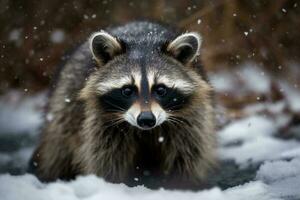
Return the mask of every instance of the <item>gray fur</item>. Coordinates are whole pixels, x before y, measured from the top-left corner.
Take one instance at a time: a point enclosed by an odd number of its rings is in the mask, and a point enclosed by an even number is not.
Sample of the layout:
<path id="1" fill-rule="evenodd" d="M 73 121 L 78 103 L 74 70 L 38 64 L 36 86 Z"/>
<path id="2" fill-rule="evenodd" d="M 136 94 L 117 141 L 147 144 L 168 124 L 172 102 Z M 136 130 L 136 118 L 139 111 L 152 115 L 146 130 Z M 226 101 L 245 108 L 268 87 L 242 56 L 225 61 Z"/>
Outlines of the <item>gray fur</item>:
<path id="1" fill-rule="evenodd" d="M 80 174 L 95 174 L 109 181 L 118 183 L 123 182 L 129 185 L 144 184 L 149 187 L 157 188 L 162 186 L 168 188 L 194 188 L 200 186 L 205 182 L 208 172 L 215 167 L 215 148 L 216 148 L 212 99 L 212 89 L 201 70 L 197 60 L 184 66 L 174 59 L 162 52 L 162 46 L 171 41 L 180 35 L 179 31 L 154 23 L 146 22 L 135 22 L 112 29 L 105 30 L 126 44 L 126 52 L 117 56 L 104 66 L 100 66 L 94 60 L 87 41 L 77 49 L 67 62 L 60 74 L 55 88 L 49 100 L 48 119 L 44 126 L 41 141 L 32 159 L 35 164 L 35 170 L 37 175 L 41 180 L 50 181 L 58 179 L 71 179 Z M 113 114 L 108 114 L 103 111 L 98 101 L 97 84 L 113 79 L 117 79 L 121 76 L 129 75 L 140 68 L 142 62 L 147 71 L 154 71 L 158 74 L 168 74 L 175 79 L 180 78 L 192 83 L 194 88 L 189 104 L 175 114 L 183 120 L 173 123 L 166 123 L 149 131 L 142 131 L 124 122 L 108 127 L 104 123 L 113 118 Z M 159 137 L 164 137 L 164 142 L 159 142 Z M 139 178 L 139 182 L 135 182 L 133 178 Z"/>

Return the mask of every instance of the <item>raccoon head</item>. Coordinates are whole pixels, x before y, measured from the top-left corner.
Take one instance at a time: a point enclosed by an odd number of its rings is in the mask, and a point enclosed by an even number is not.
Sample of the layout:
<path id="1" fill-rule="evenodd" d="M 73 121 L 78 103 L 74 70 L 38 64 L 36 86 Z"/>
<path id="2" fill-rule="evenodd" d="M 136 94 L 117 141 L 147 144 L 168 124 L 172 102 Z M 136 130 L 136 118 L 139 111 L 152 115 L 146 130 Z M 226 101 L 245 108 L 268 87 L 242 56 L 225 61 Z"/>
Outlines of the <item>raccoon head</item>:
<path id="1" fill-rule="evenodd" d="M 199 85 L 199 80 L 201 76 L 197 74 L 192 65 L 199 53 L 201 42 L 201 38 L 199 34 L 193 32 L 184 34 L 177 36 L 169 41 L 163 41 L 157 42 L 148 38 L 147 42 L 143 41 L 128 42 L 124 39 L 116 37 L 106 32 L 101 31 L 92 35 L 89 41 L 91 54 L 97 62 L 97 70 L 89 79 L 81 94 L 82 97 L 94 99 L 102 118 L 106 118 L 104 121 L 110 122 L 116 124 L 126 122 L 133 126 L 143 130 L 149 130 L 161 125 L 165 122 L 180 122 L 179 118 L 184 118 L 182 110 L 189 106 L 190 101 Z"/>

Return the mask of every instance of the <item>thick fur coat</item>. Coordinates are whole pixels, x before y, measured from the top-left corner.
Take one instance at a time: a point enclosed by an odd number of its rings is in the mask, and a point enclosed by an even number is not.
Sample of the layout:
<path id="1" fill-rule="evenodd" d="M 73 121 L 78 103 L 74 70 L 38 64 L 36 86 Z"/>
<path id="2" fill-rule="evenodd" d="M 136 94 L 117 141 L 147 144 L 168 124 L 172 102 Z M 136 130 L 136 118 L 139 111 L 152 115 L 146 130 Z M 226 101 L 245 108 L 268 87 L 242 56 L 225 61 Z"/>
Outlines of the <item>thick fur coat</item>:
<path id="1" fill-rule="evenodd" d="M 186 188 L 193 189 L 203 186 L 209 172 L 215 165 L 215 154 L 216 144 L 214 126 L 213 91 L 197 58 L 200 45 L 194 43 L 201 42 L 189 37 L 176 39 L 182 35 L 180 31 L 159 24 L 148 22 L 134 22 L 119 27 L 108 29 L 104 32 L 100 32 L 101 40 L 94 42 L 90 40 L 83 44 L 70 56 L 60 73 L 49 100 L 45 124 L 42 130 L 41 141 L 32 158 L 31 165 L 35 173 L 41 180 L 48 181 L 59 179 L 69 180 L 74 178 L 78 175 L 95 174 L 108 181 L 118 183 L 122 182 L 131 186 L 140 184 L 144 184 L 151 188 L 164 187 L 169 188 Z M 110 91 L 119 87 L 127 74 L 133 77 L 139 77 L 143 83 L 143 77 L 160 76 L 161 80 L 173 84 L 174 90 L 182 95 L 172 99 L 178 103 L 168 107 L 168 103 L 156 103 L 150 99 L 153 111 L 154 106 L 159 107 L 160 111 L 168 114 L 164 122 L 149 130 L 144 130 L 134 126 L 124 119 L 116 120 L 123 116 L 113 110 L 119 107 L 106 108 L 116 99 L 109 99 Z M 147 87 L 152 84 L 148 77 Z M 182 48 L 186 43 L 191 44 L 186 48 Z M 138 88 L 144 88 L 142 82 Z M 140 104 L 148 104 L 148 100 Z M 141 110 L 148 105 L 142 105 Z"/>

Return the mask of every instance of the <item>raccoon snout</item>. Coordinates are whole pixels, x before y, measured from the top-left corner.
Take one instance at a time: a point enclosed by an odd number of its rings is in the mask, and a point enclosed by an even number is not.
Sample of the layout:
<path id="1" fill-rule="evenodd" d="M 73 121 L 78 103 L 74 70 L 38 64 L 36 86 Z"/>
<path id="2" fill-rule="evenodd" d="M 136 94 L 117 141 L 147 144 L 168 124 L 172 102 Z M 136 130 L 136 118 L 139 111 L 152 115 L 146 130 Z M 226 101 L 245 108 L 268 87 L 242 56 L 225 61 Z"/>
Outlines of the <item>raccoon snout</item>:
<path id="1" fill-rule="evenodd" d="M 137 119 L 137 123 L 141 128 L 145 129 L 149 129 L 153 128 L 156 124 L 156 119 L 153 113 L 149 111 L 145 111 L 147 112 L 142 112 L 138 115 Z"/>

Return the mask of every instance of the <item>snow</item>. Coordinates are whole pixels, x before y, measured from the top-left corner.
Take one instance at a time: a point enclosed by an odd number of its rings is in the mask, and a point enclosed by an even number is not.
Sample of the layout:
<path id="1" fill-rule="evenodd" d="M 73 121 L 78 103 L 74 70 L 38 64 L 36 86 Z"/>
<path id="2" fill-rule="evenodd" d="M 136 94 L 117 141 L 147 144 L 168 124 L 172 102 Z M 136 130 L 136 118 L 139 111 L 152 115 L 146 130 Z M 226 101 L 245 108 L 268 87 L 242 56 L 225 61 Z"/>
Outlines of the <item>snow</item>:
<path id="1" fill-rule="evenodd" d="M 9 40 L 12 41 L 17 41 L 21 38 L 21 34 L 22 30 L 20 29 L 15 29 L 11 31 L 9 35 Z"/>
<path id="2" fill-rule="evenodd" d="M 8 40 L 15 43 L 18 47 L 19 46 L 21 45 L 23 41 L 22 36 L 22 29 L 15 29 L 11 31 L 8 36 Z"/>
<path id="3" fill-rule="evenodd" d="M 291 155 L 291 149 L 298 149 L 300 146 L 300 142 L 293 140 L 284 141 L 284 140 L 273 137 L 273 135 L 276 131 L 278 127 L 274 120 L 261 116 L 255 116 L 254 116 L 233 122 L 219 132 L 219 142 L 222 146 L 219 150 L 219 154 L 221 158 L 226 160 L 231 159 L 233 160 L 242 167 L 255 163 L 279 158 L 286 154 Z M 234 145 L 234 144 L 243 143 L 240 145 Z"/>
<path id="4" fill-rule="evenodd" d="M 249 114 L 254 114 L 258 112 L 260 112 L 266 109 L 269 112 L 271 112 L 275 114 L 280 114 L 282 112 L 286 105 L 286 103 L 282 101 L 278 101 L 280 102 L 272 103 L 273 104 L 267 103 L 259 103 L 252 105 L 250 105 L 245 108 L 245 112 L 247 112 Z"/>
<path id="5" fill-rule="evenodd" d="M 281 154 L 293 148 L 299 147 L 300 143 L 295 141 L 282 141 L 281 139 L 271 138 L 265 137 L 267 138 L 258 138 L 254 140 L 247 142 L 240 146 L 237 146 L 225 148 L 221 148 L 219 151 L 220 156 L 224 159 L 232 159 L 243 168 L 250 164 L 253 164 L 267 160 L 277 159 L 281 157 Z"/>
<path id="6" fill-rule="evenodd" d="M 257 173 L 257 178 L 258 180 L 262 180 L 267 183 L 271 183 L 280 180 L 285 179 L 291 177 L 300 176 L 300 158 L 295 158 L 290 161 L 281 160 L 277 161 L 269 161 L 265 163 L 262 165 Z M 300 178 L 299 180 L 299 187 L 300 185 Z"/>
<path id="7" fill-rule="evenodd" d="M 141 186 L 130 188 L 122 184 L 115 184 L 107 183 L 101 179 L 92 175 L 83 177 L 78 177 L 75 181 L 67 182 L 58 181 L 58 182 L 47 184 L 40 183 L 34 176 L 30 175 L 17 176 L 3 175 L 0 178 L 0 183 L 6 183 L 0 186 L 0 194 L 2 200 L 15 200 L 19 199 L 26 200 L 41 200 L 45 199 L 50 200 L 82 200 L 80 199 L 91 200 L 101 199 L 110 200 L 118 199 L 129 200 L 148 200 L 152 199 L 159 200 L 192 200 L 196 199 L 215 200 L 236 200 L 240 199 L 249 200 L 255 199 L 264 200 L 271 200 L 279 199 L 280 195 L 275 196 L 270 193 L 271 188 L 260 181 L 251 182 L 241 186 L 234 187 L 224 191 L 217 188 L 197 192 L 185 191 L 172 191 L 161 189 L 154 191 Z"/>
<path id="8" fill-rule="evenodd" d="M 147 200 L 151 199 L 162 200 L 172 199 L 185 200 L 201 199 L 210 200 L 275 200 L 284 199 L 291 200 L 300 199 L 300 141 L 295 138 L 285 139 L 279 137 L 282 132 L 291 119 L 291 114 L 286 112 L 287 106 L 294 112 L 300 111 L 300 92 L 286 82 L 279 81 L 279 85 L 286 98 L 277 101 L 255 102 L 242 108 L 243 115 L 239 119 L 229 120 L 223 119 L 224 126 L 218 131 L 218 140 L 219 144 L 218 153 L 221 162 L 233 161 L 235 171 L 226 173 L 237 174 L 237 179 L 243 178 L 245 171 L 249 173 L 249 169 L 254 169 L 253 174 L 246 181 L 226 187 L 216 185 L 211 189 L 195 192 L 191 191 L 169 190 L 162 189 L 156 190 L 150 190 L 143 186 L 134 187 L 130 188 L 123 184 L 117 184 L 107 183 L 102 179 L 93 175 L 81 176 L 70 182 L 57 181 L 52 183 L 41 183 L 35 176 L 23 173 L 32 152 L 38 135 L 38 130 L 43 121 L 42 116 L 42 109 L 45 104 L 45 94 L 29 95 L 13 91 L 0 98 L 0 174 L 0 200 L 7 200 L 49 200 L 53 199 L 58 200 L 93 200 L 100 199 L 109 200 L 118 199 Z M 230 93 L 234 91 L 239 94 L 253 92 L 258 94 L 270 92 L 271 77 L 256 66 L 248 63 L 234 72 L 223 71 L 212 75 L 212 83 L 218 93 Z M 5 168 L 8 166 L 12 169 L 18 169 L 18 175 L 9 174 L 12 170 Z M 55 116 L 51 114 L 44 117 L 51 122 Z M 291 128 L 295 133 L 300 131 L 299 125 Z M 229 182 L 233 181 L 224 176 L 222 182 Z M 226 109 L 220 105 L 219 110 L 226 113 Z M 164 142 L 164 137 L 158 137 L 158 142 Z M 14 146 L 13 140 L 18 140 L 18 145 Z M 1 144 L 10 145 L 7 150 Z M 66 103 L 72 100 L 65 98 Z M 225 165 L 222 169 L 228 170 Z"/>
<path id="9" fill-rule="evenodd" d="M 268 76 L 267 77 L 263 71 L 259 70 L 258 66 L 253 65 L 252 63 L 248 63 L 243 67 L 239 73 L 245 82 L 247 87 L 252 91 L 261 92 L 261 93 L 265 92 L 269 90 L 270 83 L 270 79 Z"/>
<path id="10" fill-rule="evenodd" d="M 45 94 L 40 94 L 33 96 L 24 96 L 26 97 L 21 96 L 16 92 L 12 91 L 4 96 L 0 97 L 0 128 L 1 126 L 0 134 L 5 133 L 15 134 L 27 132 L 26 133 L 38 134 L 38 129 L 43 120 L 42 119 L 42 113 L 37 111 L 44 105 L 46 100 L 45 98 Z M 18 126 L 15 124 L 18 123 Z"/>
<path id="11" fill-rule="evenodd" d="M 160 136 L 158 139 L 158 140 L 161 144 L 164 140 L 164 137 Z"/>
<path id="12" fill-rule="evenodd" d="M 280 156 L 281 158 L 285 158 L 287 159 L 295 157 L 300 157 L 300 147 L 296 147 L 294 148 L 289 150 L 285 150 L 287 151 L 281 153 Z"/>
<path id="13" fill-rule="evenodd" d="M 228 91 L 233 88 L 234 88 L 235 82 L 233 78 L 232 80 L 232 74 L 228 73 L 229 72 L 222 71 L 221 73 L 220 71 L 218 75 L 214 74 L 210 75 L 210 80 L 212 83 L 215 89 L 219 91 L 220 92 L 224 92 Z"/>
<path id="14" fill-rule="evenodd" d="M 259 140 L 258 138 L 262 137 L 266 137 L 274 133 L 276 129 L 275 128 L 273 123 L 271 120 L 261 116 L 251 116 L 251 117 L 234 122 L 229 125 L 219 132 L 219 135 L 220 143 L 224 145 L 228 144 L 232 142 L 240 141 L 244 142 L 252 140 Z"/>
<path id="15" fill-rule="evenodd" d="M 271 192 L 276 195 L 288 197 L 290 199 L 299 199 L 300 195 L 300 189 L 299 191 L 300 183 L 300 158 L 298 157 L 299 158 L 295 158 L 290 161 L 285 161 L 283 160 L 266 162 L 266 163 L 262 165 L 257 173 L 256 179 L 261 180 L 267 183 L 271 186 Z"/>
<path id="16" fill-rule="evenodd" d="M 299 113 L 300 109 L 300 90 L 293 87 L 288 84 L 289 83 L 284 82 L 280 82 L 281 89 L 284 95 L 285 94 L 287 97 L 287 99 L 291 109 L 297 112 L 298 111 Z"/>
<path id="17" fill-rule="evenodd" d="M 264 71 L 260 70 L 258 66 L 252 63 L 247 63 L 245 64 L 244 64 L 235 71 L 221 71 L 217 74 L 212 74 L 210 79 L 212 84 L 214 87 L 218 92 L 222 92 L 229 91 L 235 89 L 238 91 L 245 92 L 245 91 L 250 92 L 248 91 L 261 93 L 269 91 L 270 83 L 270 76 L 266 75 Z M 241 79 L 243 82 L 243 87 L 239 87 L 241 84 Z"/>
<path id="18" fill-rule="evenodd" d="M 50 40 L 54 43 L 62 43 L 65 39 L 65 32 L 63 30 L 57 29 L 53 31 L 50 36 Z"/>
<path id="19" fill-rule="evenodd" d="M 261 200 L 273 200 L 280 199 L 279 196 L 281 195 L 276 196 L 271 193 L 270 192 L 271 189 L 265 184 L 259 181 L 255 181 L 255 182 L 246 183 L 246 184 L 239 186 L 234 187 L 229 189 L 223 192 L 226 193 L 230 198 L 228 199 L 239 200 L 254 200 L 252 199 Z"/>

